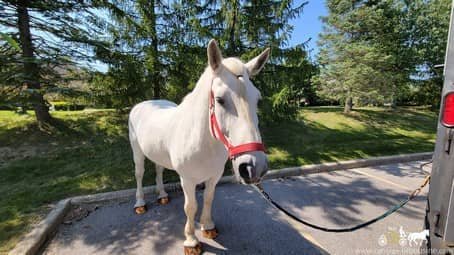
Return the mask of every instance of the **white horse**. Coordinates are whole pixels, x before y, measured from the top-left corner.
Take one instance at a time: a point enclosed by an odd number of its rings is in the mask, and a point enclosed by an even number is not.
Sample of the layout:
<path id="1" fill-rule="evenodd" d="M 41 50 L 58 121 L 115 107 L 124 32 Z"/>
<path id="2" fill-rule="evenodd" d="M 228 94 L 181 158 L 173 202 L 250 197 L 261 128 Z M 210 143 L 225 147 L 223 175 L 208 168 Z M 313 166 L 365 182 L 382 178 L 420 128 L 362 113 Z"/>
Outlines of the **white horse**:
<path id="1" fill-rule="evenodd" d="M 129 136 L 134 158 L 137 186 L 135 211 L 142 214 L 146 210 L 142 185 L 144 170 L 144 162 L 145 156 L 156 164 L 156 183 L 161 204 L 167 202 L 167 194 L 164 189 L 162 175 L 164 168 L 173 169 L 179 174 L 185 198 L 184 208 L 187 218 L 184 231 L 185 237 L 184 246 L 185 254 L 201 254 L 201 246 L 196 236 L 194 219 L 197 209 L 196 184 L 205 183 L 203 208 L 200 220 L 202 232 L 205 237 L 214 238 L 218 235 L 211 216 L 211 208 L 216 184 L 222 176 L 226 161 L 230 156 L 237 181 L 245 183 L 258 183 L 268 168 L 267 158 L 264 151 L 258 126 L 257 103 L 260 98 L 260 93 L 250 79 L 262 69 L 269 57 L 269 48 L 244 65 L 238 58 L 223 58 L 215 40 L 210 40 L 207 50 L 208 65 L 192 92 L 186 96 L 180 105 L 164 100 L 145 101 L 135 106 L 131 111 L 129 118 Z"/>
<path id="2" fill-rule="evenodd" d="M 429 230 L 426 229 L 421 232 L 419 232 L 409 233 L 407 238 L 409 242 L 410 243 L 408 243 L 411 248 L 413 242 L 415 245 L 421 245 L 423 241 L 427 241 L 427 237 L 429 236 Z M 418 239 L 419 240 L 419 244 L 417 243 Z"/>

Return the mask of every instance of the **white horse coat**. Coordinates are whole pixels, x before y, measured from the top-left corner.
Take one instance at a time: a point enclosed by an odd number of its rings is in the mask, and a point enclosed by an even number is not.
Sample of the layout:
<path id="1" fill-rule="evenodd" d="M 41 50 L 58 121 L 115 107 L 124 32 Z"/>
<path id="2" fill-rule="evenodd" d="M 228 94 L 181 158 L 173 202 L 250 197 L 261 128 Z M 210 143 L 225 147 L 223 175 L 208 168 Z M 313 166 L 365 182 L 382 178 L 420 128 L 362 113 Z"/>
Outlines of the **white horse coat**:
<path id="1" fill-rule="evenodd" d="M 222 131 L 232 144 L 236 145 L 251 142 L 261 142 L 261 137 L 258 129 L 257 108 L 257 102 L 260 97 L 260 93 L 253 85 L 249 78 L 261 70 L 270 55 L 268 49 L 245 65 L 238 59 L 229 58 L 224 60 L 216 43 L 213 39 L 207 48 L 209 65 L 202 75 L 193 91 L 187 95 L 180 105 L 164 100 L 154 100 L 142 102 L 133 108 L 129 117 L 129 136 L 134 157 L 137 186 L 136 202 L 135 207 L 143 207 L 145 203 L 142 190 L 143 164 L 145 157 L 156 163 L 157 176 L 156 181 L 159 192 L 159 197 L 168 197 L 162 185 L 162 172 L 164 168 L 173 169 L 179 174 L 185 197 L 185 210 L 187 217 L 185 230 L 186 240 L 183 244 L 187 247 L 196 247 L 199 243 L 194 234 L 194 219 L 197 208 L 197 202 L 195 198 L 195 186 L 200 183 L 205 182 L 204 204 L 200 222 L 203 230 L 214 230 L 214 224 L 211 219 L 211 206 L 214 194 L 215 185 L 223 174 L 225 162 L 228 158 L 228 153 L 225 146 L 210 133 L 209 105 L 210 91 L 214 94 L 216 100 L 215 113 Z M 258 182 L 267 170 L 267 162 L 266 155 L 261 151 L 254 151 L 241 154 L 232 160 L 236 178 L 245 182 Z"/>

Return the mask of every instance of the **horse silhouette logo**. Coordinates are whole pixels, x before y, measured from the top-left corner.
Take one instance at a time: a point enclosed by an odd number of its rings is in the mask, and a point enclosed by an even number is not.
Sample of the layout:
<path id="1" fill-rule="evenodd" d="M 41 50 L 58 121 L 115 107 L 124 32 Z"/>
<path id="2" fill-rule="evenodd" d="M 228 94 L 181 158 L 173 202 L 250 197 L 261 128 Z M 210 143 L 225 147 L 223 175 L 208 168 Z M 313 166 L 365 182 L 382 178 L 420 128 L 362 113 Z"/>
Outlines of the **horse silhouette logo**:
<path id="1" fill-rule="evenodd" d="M 411 247 L 413 243 L 418 246 L 421 246 L 424 241 L 427 241 L 427 237 L 429 236 L 429 230 L 426 229 L 421 232 L 419 232 L 409 233 L 407 238 L 408 240 L 408 245 Z M 419 244 L 418 242 L 419 240 Z"/>
<path id="2" fill-rule="evenodd" d="M 378 240 L 378 244 L 383 247 L 389 244 L 393 245 L 394 244 L 403 247 L 407 246 L 412 247 L 415 245 L 420 247 L 425 240 L 426 242 L 429 235 L 429 230 L 424 230 L 421 232 L 405 232 L 401 225 L 398 232 L 396 227 L 388 227 L 388 231 L 384 234 L 380 235 Z"/>

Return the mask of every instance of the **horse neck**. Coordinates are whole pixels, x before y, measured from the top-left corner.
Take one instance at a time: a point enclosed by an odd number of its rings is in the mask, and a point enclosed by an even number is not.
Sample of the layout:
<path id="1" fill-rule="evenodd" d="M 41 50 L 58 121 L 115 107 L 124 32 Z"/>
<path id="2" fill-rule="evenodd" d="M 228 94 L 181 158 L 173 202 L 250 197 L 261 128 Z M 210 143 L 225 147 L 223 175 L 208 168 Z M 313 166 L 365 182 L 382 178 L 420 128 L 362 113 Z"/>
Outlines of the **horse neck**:
<path id="1" fill-rule="evenodd" d="M 181 131 L 185 133 L 185 137 L 187 137 L 199 146 L 209 146 L 205 148 L 212 150 L 214 148 L 225 149 L 222 144 L 213 137 L 209 129 L 209 94 L 211 90 L 213 75 L 211 70 L 208 67 L 201 76 L 192 92 L 188 95 L 178 107 L 179 127 L 183 127 Z M 219 146 L 220 143 L 223 146 Z"/>

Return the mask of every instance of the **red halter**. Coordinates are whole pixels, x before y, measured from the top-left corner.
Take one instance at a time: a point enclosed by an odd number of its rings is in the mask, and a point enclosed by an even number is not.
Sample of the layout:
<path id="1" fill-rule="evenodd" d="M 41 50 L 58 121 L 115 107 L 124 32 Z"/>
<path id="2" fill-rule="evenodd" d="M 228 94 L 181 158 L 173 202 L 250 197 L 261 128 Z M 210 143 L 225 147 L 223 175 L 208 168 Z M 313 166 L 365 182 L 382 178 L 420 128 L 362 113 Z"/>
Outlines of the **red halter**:
<path id="1" fill-rule="evenodd" d="M 230 159 L 234 159 L 238 155 L 248 152 L 257 151 L 261 151 L 265 152 L 265 147 L 263 143 L 255 142 L 247 143 L 235 146 L 232 145 L 227 139 L 223 133 L 218 123 L 215 113 L 215 104 L 214 95 L 212 90 L 210 90 L 209 104 L 210 118 L 210 129 L 212 134 L 214 138 L 220 141 L 225 145 L 228 150 L 228 155 Z"/>

